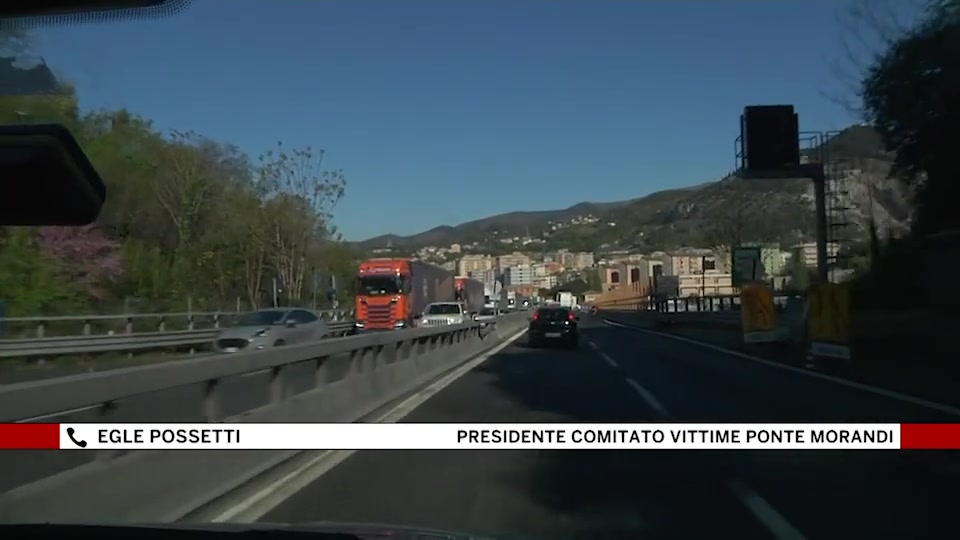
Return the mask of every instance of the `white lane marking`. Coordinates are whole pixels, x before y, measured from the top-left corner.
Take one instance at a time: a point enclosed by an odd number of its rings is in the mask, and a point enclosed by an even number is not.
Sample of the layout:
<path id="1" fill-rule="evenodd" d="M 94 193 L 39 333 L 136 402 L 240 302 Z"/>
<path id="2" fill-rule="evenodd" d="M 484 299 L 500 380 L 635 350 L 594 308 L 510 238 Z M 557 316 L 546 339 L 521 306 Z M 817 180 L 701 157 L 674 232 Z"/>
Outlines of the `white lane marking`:
<path id="1" fill-rule="evenodd" d="M 243 501 L 229 508 L 211 521 L 218 523 L 228 522 L 235 519 L 241 522 L 253 522 L 277 507 L 284 501 L 318 479 L 354 454 L 354 450 L 324 451 L 323 452 L 278 480 L 259 490 Z M 396 423 L 436 394 L 514 342 L 526 333 L 525 329 L 508 338 L 489 351 L 466 363 L 422 390 L 409 397 L 371 423 Z"/>
<path id="2" fill-rule="evenodd" d="M 774 507 L 755 491 L 741 481 L 735 480 L 729 484 L 729 488 L 747 508 L 772 534 L 778 540 L 805 540 L 804 536 L 777 511 Z"/>
<path id="3" fill-rule="evenodd" d="M 588 345 L 599 353 L 604 360 L 612 367 L 617 368 L 619 364 L 608 355 L 604 352 L 600 350 L 598 346 L 593 341 L 587 341 Z"/>
<path id="4" fill-rule="evenodd" d="M 625 378 L 626 382 L 630 385 L 651 408 L 660 415 L 665 418 L 670 418 L 670 414 L 658 399 L 649 391 L 632 378 Z"/>
<path id="5" fill-rule="evenodd" d="M 618 365 L 615 360 L 610 357 L 610 356 L 603 352 L 600 352 L 600 354 L 607 363 L 612 367 L 616 368 L 619 366 Z"/>
<path id="6" fill-rule="evenodd" d="M 947 405 L 873 386 L 848 380 L 822 373 L 783 364 L 700 341 L 684 337 L 647 329 L 635 327 L 604 319 L 604 322 L 612 326 L 643 332 L 674 340 L 683 342 L 780 369 L 800 374 L 856 389 L 865 392 L 927 408 L 960 417 L 960 408 Z"/>

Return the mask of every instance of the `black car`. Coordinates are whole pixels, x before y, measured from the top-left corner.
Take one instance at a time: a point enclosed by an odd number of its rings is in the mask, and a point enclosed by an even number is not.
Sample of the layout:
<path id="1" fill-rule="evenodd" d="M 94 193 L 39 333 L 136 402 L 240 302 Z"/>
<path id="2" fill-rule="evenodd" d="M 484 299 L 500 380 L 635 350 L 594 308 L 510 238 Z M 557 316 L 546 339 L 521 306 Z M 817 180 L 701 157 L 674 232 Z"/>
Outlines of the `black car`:
<path id="1" fill-rule="evenodd" d="M 552 341 L 561 343 L 570 348 L 577 348 L 579 343 L 578 328 L 578 316 L 569 308 L 557 306 L 539 307 L 531 317 L 528 332 L 529 346 L 536 347 Z"/>

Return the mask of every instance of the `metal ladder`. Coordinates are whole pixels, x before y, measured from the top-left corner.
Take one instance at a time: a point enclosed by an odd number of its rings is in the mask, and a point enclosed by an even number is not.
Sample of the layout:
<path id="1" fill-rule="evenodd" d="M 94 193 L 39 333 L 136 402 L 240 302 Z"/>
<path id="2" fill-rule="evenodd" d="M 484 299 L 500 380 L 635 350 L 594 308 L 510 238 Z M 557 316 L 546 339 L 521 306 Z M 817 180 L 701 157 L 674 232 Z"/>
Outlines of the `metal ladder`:
<path id="1" fill-rule="evenodd" d="M 826 132 L 823 137 L 821 145 L 821 158 L 824 164 L 826 186 L 827 233 L 828 249 L 827 257 L 830 281 L 837 282 L 841 271 L 848 269 L 851 255 L 849 250 L 854 239 L 848 212 L 853 209 L 850 205 L 849 175 L 852 165 L 844 158 L 845 154 L 842 148 L 836 146 L 837 140 L 830 141 L 840 132 Z"/>

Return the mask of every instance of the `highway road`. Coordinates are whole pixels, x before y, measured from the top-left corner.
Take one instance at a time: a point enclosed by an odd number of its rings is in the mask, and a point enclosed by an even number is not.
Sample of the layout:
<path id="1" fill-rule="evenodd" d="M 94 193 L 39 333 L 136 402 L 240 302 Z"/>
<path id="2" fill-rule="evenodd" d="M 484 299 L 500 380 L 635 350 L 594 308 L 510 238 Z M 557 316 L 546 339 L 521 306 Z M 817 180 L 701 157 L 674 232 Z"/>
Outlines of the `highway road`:
<path id="1" fill-rule="evenodd" d="M 950 464 L 900 452 L 774 451 L 765 452 L 467 451 L 361 451 L 330 468 L 320 467 L 305 488 L 295 491 L 281 485 L 258 493 L 263 509 L 258 520 L 274 522 L 343 521 L 381 522 L 524 535 L 535 538 L 702 538 L 775 539 L 926 538 L 938 531 L 955 531 L 954 504 L 959 474 Z M 846 384 L 739 357 L 656 334 L 584 320 L 581 349 L 577 351 L 529 349 L 518 340 L 438 392 L 404 418 L 404 422 L 642 422 L 652 421 L 741 422 L 832 421 L 956 421 L 956 416 L 893 395 L 872 392 Z"/>

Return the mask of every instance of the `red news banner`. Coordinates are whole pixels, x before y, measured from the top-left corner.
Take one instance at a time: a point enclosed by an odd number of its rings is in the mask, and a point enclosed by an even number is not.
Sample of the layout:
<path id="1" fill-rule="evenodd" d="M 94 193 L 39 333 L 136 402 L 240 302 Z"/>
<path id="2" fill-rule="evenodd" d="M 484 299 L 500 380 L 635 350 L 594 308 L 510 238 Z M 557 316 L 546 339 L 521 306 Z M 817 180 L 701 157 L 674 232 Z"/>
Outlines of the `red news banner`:
<path id="1" fill-rule="evenodd" d="M 931 450 L 960 449 L 960 424 L 664 424 L 436 424 L 135 424 L 131 423 L 99 424 L 86 423 L 68 424 L 0 423 L 0 449 L 71 450 L 133 450 L 264 449 L 291 450 L 437 449 L 460 450 L 480 449 L 671 450 L 819 450 L 832 449 L 861 450 Z"/>

